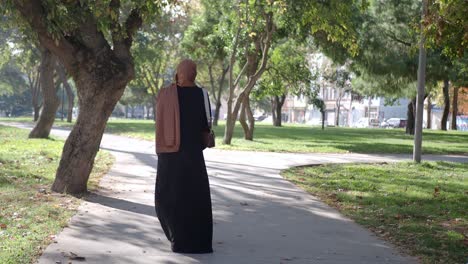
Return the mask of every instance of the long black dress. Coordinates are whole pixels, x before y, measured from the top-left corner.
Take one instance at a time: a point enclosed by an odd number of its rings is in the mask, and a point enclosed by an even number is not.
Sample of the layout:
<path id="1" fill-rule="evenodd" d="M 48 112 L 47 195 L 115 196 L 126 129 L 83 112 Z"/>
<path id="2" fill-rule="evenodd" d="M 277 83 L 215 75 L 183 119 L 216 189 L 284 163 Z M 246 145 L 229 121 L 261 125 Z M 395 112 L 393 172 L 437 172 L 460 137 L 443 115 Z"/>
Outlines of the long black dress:
<path id="1" fill-rule="evenodd" d="M 181 142 L 179 151 L 175 153 L 164 153 L 158 154 L 158 159 L 155 200 L 156 213 L 167 238 L 171 243 L 172 251 L 180 253 L 212 253 L 212 237 L 213 231 L 211 198 L 208 178 L 203 154 L 202 131 L 207 128 L 207 120 L 205 112 L 203 93 L 199 87 L 177 87 L 179 97 Z"/>

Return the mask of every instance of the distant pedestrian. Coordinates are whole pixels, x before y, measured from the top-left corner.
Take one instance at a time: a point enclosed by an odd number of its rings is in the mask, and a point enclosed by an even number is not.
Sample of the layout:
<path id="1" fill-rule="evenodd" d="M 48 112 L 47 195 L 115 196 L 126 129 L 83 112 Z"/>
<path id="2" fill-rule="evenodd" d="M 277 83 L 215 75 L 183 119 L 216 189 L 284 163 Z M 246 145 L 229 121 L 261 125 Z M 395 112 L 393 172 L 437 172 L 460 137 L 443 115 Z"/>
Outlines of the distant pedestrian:
<path id="1" fill-rule="evenodd" d="M 212 246 L 213 222 L 212 217 L 212 209 L 209 182 L 203 154 L 204 142 L 202 134 L 209 129 L 205 107 L 203 90 L 195 85 L 195 79 L 197 74 L 196 65 L 192 60 L 183 60 L 178 66 L 175 78 L 176 83 L 162 89 L 157 97 L 156 140 L 156 150 L 158 158 L 155 200 L 155 207 L 158 218 L 166 236 L 172 246 L 172 251 L 180 253 L 213 253 Z"/>

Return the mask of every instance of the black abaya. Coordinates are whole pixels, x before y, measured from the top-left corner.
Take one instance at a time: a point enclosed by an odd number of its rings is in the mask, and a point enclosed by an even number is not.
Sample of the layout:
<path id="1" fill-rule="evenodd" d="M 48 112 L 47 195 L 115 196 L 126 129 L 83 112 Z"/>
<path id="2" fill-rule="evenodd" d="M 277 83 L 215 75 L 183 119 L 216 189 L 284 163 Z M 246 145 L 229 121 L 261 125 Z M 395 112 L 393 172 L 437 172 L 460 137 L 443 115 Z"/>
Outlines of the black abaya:
<path id="1" fill-rule="evenodd" d="M 177 87 L 180 112 L 180 135 L 181 139 L 179 151 L 174 153 L 158 153 L 158 159 L 155 200 L 156 213 L 166 236 L 170 240 L 173 252 L 186 253 L 212 253 L 212 211 L 209 184 L 203 153 L 202 136 L 202 131 L 207 128 L 207 120 L 205 112 L 203 94 L 202 90 L 197 87 Z"/>

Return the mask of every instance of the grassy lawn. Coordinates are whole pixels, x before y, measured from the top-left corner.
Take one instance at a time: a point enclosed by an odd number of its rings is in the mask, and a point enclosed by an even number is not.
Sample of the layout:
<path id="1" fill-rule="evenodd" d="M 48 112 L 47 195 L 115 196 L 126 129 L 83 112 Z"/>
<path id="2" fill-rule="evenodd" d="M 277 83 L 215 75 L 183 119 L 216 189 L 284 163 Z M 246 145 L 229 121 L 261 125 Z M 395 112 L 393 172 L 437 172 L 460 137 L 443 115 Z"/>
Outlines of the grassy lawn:
<path id="1" fill-rule="evenodd" d="M 379 236 L 392 242 L 411 254 L 421 257 L 423 263 L 466 263 L 468 256 L 468 164 L 441 162 L 425 162 L 419 165 L 411 163 L 383 164 L 360 164 L 330 165 L 294 168 L 283 172 L 284 177 L 337 209 L 357 222 L 369 228 Z"/>
<path id="2" fill-rule="evenodd" d="M 413 145 L 413 137 L 405 134 L 402 129 L 367 129 L 345 128 L 326 128 L 324 132 L 320 128 L 301 125 L 288 125 L 278 128 L 268 124 L 260 123 L 256 124 L 255 137 L 254 141 L 244 141 L 241 127 L 237 125 L 231 146 L 221 144 L 224 133 L 224 123 L 214 129 L 217 136 L 217 148 L 221 149 L 278 152 L 327 153 L 345 153 L 349 152 L 360 153 L 412 153 Z M 447 131 L 425 130 L 423 138 L 423 153 L 428 154 L 468 154 L 468 133 L 456 131 Z M 107 132 L 147 140 L 154 140 L 154 122 L 150 120 L 111 119 L 107 126 Z M 30 121 L 30 118 L 10 119 L 0 118 L 0 121 Z M 64 126 L 70 126 L 70 124 L 58 121 L 55 125 Z"/>
<path id="3" fill-rule="evenodd" d="M 27 139 L 28 131 L 4 126 L 0 126 L 0 263 L 4 264 L 32 263 L 46 246 L 53 241 L 54 236 L 63 228 L 74 213 L 79 203 L 79 199 L 66 195 L 53 194 L 49 192 L 60 157 L 64 141 L 53 139 Z M 90 187 L 96 186 L 97 179 L 109 169 L 113 159 L 109 153 L 99 152 L 91 178 Z"/>

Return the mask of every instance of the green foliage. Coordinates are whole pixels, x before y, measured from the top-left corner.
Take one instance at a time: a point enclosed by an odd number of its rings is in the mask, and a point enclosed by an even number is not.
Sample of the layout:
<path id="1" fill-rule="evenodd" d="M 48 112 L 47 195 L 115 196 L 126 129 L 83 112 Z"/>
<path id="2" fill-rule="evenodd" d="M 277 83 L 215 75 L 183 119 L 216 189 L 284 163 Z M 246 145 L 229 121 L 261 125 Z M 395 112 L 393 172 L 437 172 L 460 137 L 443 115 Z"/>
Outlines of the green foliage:
<path id="1" fill-rule="evenodd" d="M 200 14 L 196 15 L 189 26 L 184 33 L 184 38 L 181 44 L 181 48 L 186 54 L 190 54 L 193 59 L 199 62 L 210 64 L 216 61 L 220 61 L 222 62 L 227 55 L 227 50 L 224 48 L 228 45 L 226 36 L 219 25 L 223 19 L 223 10 L 228 9 L 227 1 L 215 1 L 205 0 L 201 2 L 204 7 Z"/>
<path id="2" fill-rule="evenodd" d="M 65 32 L 73 32 L 89 21 L 90 15 L 96 21 L 98 30 L 104 34 L 107 39 L 111 39 L 112 33 L 117 31 L 121 38 L 127 37 L 127 33 L 124 29 L 126 19 L 130 14 L 132 10 L 137 10 L 144 20 L 148 21 L 158 16 L 162 7 L 170 3 L 174 3 L 176 1 L 168 0 L 149 1 L 145 0 L 136 0 L 118 1 L 112 0 L 94 1 L 90 0 L 68 1 L 64 1 L 46 0 L 41 2 L 44 13 L 47 14 L 45 21 L 48 31 L 57 39 L 61 38 Z M 11 8 L 16 1 L 10 0 L 6 0 L 0 9 L 3 14 L 19 18 L 18 10 Z"/>
<path id="3" fill-rule="evenodd" d="M 429 2 L 428 14 L 424 22 L 425 28 L 425 33 L 428 41 L 428 45 L 432 47 L 441 47 L 444 55 L 452 58 L 457 57 L 463 57 L 468 46 L 468 15 L 468 3 L 464 0 L 435 0 Z"/>
<path id="4" fill-rule="evenodd" d="M 123 96 L 128 99 L 128 94 L 134 94 L 134 97 L 142 99 L 141 103 L 149 103 L 163 85 L 168 82 L 172 81 L 173 76 L 172 72 L 180 57 L 180 51 L 179 46 L 184 36 L 184 32 L 189 22 L 188 13 L 179 8 L 184 8 L 184 3 L 178 3 L 180 4 L 172 9 L 164 9 L 159 16 L 150 21 L 136 34 L 134 44 L 132 48 L 132 53 L 135 59 L 136 77 L 129 86 L 130 90 Z"/>
<path id="5" fill-rule="evenodd" d="M 258 84 L 258 89 L 253 91 L 253 96 L 259 99 L 268 96 L 281 96 L 284 94 L 290 94 L 298 96 L 303 95 L 311 98 L 315 97 L 317 91 L 310 89 L 310 84 L 314 77 L 308 67 L 307 57 L 306 59 L 307 50 L 303 45 L 292 39 L 284 39 L 274 47 L 270 55 L 269 65 L 268 66 L 265 74 L 263 74 L 261 79 Z"/>

